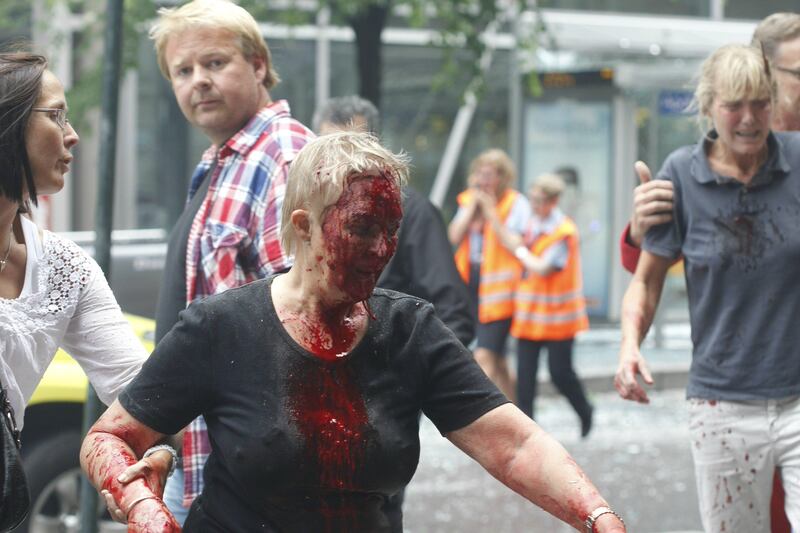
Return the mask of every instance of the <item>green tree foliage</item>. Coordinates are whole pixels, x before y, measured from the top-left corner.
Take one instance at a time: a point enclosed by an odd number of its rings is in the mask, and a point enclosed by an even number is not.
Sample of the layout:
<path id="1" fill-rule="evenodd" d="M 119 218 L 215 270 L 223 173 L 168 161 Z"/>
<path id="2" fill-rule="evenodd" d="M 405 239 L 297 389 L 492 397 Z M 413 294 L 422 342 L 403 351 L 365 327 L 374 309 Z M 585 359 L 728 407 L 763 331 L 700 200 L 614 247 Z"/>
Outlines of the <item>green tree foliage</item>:
<path id="1" fill-rule="evenodd" d="M 517 0 L 508 0 L 502 8 L 496 0 L 317 0 L 317 11 L 326 8 L 330 10 L 332 24 L 352 27 L 355 34 L 357 51 L 356 58 L 359 75 L 360 95 L 380 106 L 383 63 L 382 59 L 381 36 L 393 13 L 401 11 L 408 16 L 408 24 L 417 28 L 428 27 L 438 30 L 433 44 L 442 47 L 444 54 L 442 68 L 435 84 L 468 87 L 480 90 L 481 84 L 470 85 L 473 80 L 483 81 L 479 61 L 486 48 L 482 35 L 493 21 L 497 21 L 503 16 L 502 9 L 509 9 L 517 4 Z M 270 3 L 262 0 L 241 0 L 240 4 L 247 9 L 259 20 L 269 20 L 292 24 L 311 24 L 315 22 L 316 12 L 301 11 L 293 1 L 286 10 L 285 5 L 279 10 L 270 7 Z"/>
<path id="2" fill-rule="evenodd" d="M 381 35 L 393 13 L 401 9 L 407 14 L 411 27 L 430 27 L 438 30 L 434 44 L 442 47 L 445 53 L 438 84 L 466 86 L 474 79 L 481 79 L 479 61 L 486 47 L 482 34 L 490 24 L 502 16 L 496 0 L 317 0 L 317 11 L 326 8 L 330 10 L 332 24 L 349 26 L 355 31 L 361 95 L 380 105 L 382 70 Z M 68 93 L 75 120 L 80 123 L 81 117 L 100 100 L 101 88 L 102 46 L 98 46 L 104 29 L 106 0 L 65 0 L 71 12 L 85 15 L 86 26 L 76 37 L 77 57 L 73 88 Z M 123 68 L 135 67 L 140 35 L 146 31 L 148 21 L 155 17 L 159 2 L 155 0 L 125 0 Z M 296 2 L 281 3 L 280 9 L 272 2 L 261 0 L 239 0 L 239 4 L 253 14 L 257 20 L 294 24 L 314 24 L 317 12 L 299 8 Z M 1 0 L 0 5 L 0 33 L 30 24 L 31 4 L 29 0 Z M 58 0 L 43 0 L 48 7 Z"/>
<path id="3" fill-rule="evenodd" d="M 25 30 L 30 27 L 31 21 L 31 12 L 30 3 L 22 0 L 3 0 L 0 4 L 0 35 L 5 40 L 10 40 L 25 33 Z"/>
<path id="4" fill-rule="evenodd" d="M 102 54 L 106 20 L 106 0 L 70 0 L 70 10 L 74 13 L 90 13 L 94 15 L 87 17 L 87 26 L 74 36 L 76 47 L 75 53 L 78 59 L 75 63 L 76 69 L 73 85 L 67 95 L 70 104 L 72 120 L 80 130 L 85 131 L 90 126 L 87 119 L 89 111 L 99 106 L 102 93 L 102 69 L 104 59 Z M 148 22 L 156 16 L 157 5 L 151 0 L 124 0 L 122 59 L 122 72 L 137 67 L 139 43 L 142 33 L 146 32 Z M 51 3 L 56 0 L 46 0 Z"/>
<path id="5" fill-rule="evenodd" d="M 483 79 L 479 64 L 486 47 L 482 35 L 492 22 L 498 21 L 502 14 L 497 0 L 320 0 L 321 5 L 329 7 L 334 21 L 345 22 L 353 28 L 357 41 L 361 95 L 380 104 L 380 84 L 382 77 L 382 49 L 375 44 L 380 42 L 380 36 L 393 10 L 403 8 L 408 12 L 411 26 L 435 28 L 438 32 L 433 44 L 441 46 L 444 52 L 442 68 L 435 83 L 436 87 L 445 85 L 478 88 L 470 82 Z"/>
<path id="6" fill-rule="evenodd" d="M 55 4 L 62 3 L 73 14 L 81 18 L 84 23 L 81 30 L 72 34 L 72 42 L 57 43 L 57 46 L 74 46 L 73 73 L 73 84 L 66 93 L 70 106 L 70 119 L 81 132 L 90 126 L 85 118 L 90 110 L 99 106 L 102 92 L 102 39 L 104 35 L 106 0 L 41 0 L 45 12 L 55 12 Z M 32 0 L 0 0 L 0 38 L 5 37 L 7 47 L 30 49 L 41 52 L 32 41 L 35 24 L 54 24 L 57 29 L 68 21 L 43 20 L 37 22 L 33 20 Z M 146 31 L 146 22 L 155 17 L 157 6 L 153 0 L 124 0 L 123 35 L 123 70 L 136 67 L 138 44 L 141 32 Z"/>

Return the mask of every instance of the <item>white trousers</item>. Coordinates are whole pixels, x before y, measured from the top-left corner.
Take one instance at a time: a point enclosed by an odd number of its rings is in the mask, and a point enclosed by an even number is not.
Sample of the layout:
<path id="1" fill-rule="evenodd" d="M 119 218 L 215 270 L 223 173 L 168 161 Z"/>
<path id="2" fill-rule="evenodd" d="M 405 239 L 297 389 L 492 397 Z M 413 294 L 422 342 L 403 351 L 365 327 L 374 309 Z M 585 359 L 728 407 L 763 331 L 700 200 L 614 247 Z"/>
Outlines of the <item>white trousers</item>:
<path id="1" fill-rule="evenodd" d="M 785 510 L 794 531 L 800 531 L 800 396 L 785 399 L 738 402 L 689 399 L 688 405 L 693 455 L 701 517 L 705 533 L 770 533 L 770 504 L 774 471 L 776 467 L 780 470 L 786 495 Z"/>

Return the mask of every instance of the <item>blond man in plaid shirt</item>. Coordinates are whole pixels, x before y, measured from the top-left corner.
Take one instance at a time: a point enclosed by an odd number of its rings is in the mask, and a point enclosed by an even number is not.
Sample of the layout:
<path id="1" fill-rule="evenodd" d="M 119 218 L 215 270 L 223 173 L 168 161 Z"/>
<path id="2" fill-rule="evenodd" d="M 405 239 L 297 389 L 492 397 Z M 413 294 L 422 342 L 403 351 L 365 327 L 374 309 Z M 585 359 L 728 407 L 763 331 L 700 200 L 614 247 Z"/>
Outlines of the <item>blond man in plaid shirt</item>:
<path id="1" fill-rule="evenodd" d="M 178 8 L 159 10 L 159 18 L 149 34 L 155 43 L 159 67 L 171 85 L 178 104 L 188 121 L 207 136 L 212 143 L 193 173 L 185 209 L 171 232 L 163 280 L 156 313 L 156 341 L 160 340 L 178 321 L 178 314 L 192 301 L 289 269 L 293 260 L 280 245 L 280 217 L 289 165 L 297 153 L 314 136 L 311 131 L 291 117 L 288 102 L 271 100 L 269 90 L 280 81 L 272 66 L 270 52 L 253 17 L 242 8 L 226 0 L 195 0 Z M 202 473 L 210 448 L 204 420 L 199 417 L 186 430 L 182 439 L 183 463 L 167 481 L 163 499 L 181 524 L 186 519 L 189 505 L 202 492 Z M 146 456 L 128 471 L 131 478 L 144 469 L 162 469 Z"/>

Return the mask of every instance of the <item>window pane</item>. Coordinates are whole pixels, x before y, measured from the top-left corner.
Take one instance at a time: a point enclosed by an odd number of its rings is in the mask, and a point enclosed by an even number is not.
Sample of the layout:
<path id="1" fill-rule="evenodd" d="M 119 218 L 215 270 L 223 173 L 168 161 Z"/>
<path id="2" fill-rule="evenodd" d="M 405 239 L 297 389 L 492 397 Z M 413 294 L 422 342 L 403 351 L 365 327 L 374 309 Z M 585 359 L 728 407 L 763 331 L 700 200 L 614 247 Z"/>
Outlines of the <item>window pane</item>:
<path id="1" fill-rule="evenodd" d="M 290 105 L 292 116 L 310 128 L 315 101 L 315 42 L 296 39 L 281 39 L 267 38 L 267 42 L 270 48 L 275 69 L 281 78 L 281 82 L 269 92 L 273 100 L 287 99 Z"/>
<path id="2" fill-rule="evenodd" d="M 657 2 L 650 0 L 541 0 L 537 3 L 543 8 L 549 8 L 575 10 L 600 11 L 600 12 L 613 11 L 624 13 L 660 14 L 668 15 L 709 17 L 709 0 L 664 0 Z"/>
<path id="3" fill-rule="evenodd" d="M 761 19 L 773 13 L 780 12 L 795 12 L 798 8 L 798 4 L 796 0 L 761 0 L 757 2 L 750 0 L 727 0 L 725 3 L 724 13 L 726 18 L 741 19 L 752 19 L 756 20 Z"/>
<path id="4" fill-rule="evenodd" d="M 384 68 L 382 117 L 383 121 L 382 134 L 390 148 L 406 150 L 412 157 L 412 185 L 425 195 L 430 192 L 457 113 L 461 105 L 461 94 L 467 80 L 456 77 L 450 82 L 438 88 L 434 87 L 434 81 L 442 71 L 443 55 L 442 50 L 431 46 L 386 46 L 385 51 Z M 475 113 L 442 210 L 447 221 L 455 212 L 455 196 L 463 189 L 466 170 L 472 158 L 480 152 L 493 146 L 508 150 L 507 121 L 508 84 L 509 76 L 508 51 L 495 51 L 492 63 L 486 78 L 486 86 Z"/>
<path id="5" fill-rule="evenodd" d="M 193 153 L 189 152 L 189 126 L 177 105 L 170 86 L 159 71 L 152 42 L 142 36 L 139 45 L 137 108 L 142 111 L 138 114 L 136 127 L 137 143 L 137 204 L 135 208 L 138 228 L 159 228 L 170 230 L 183 209 L 191 170 L 199 155 L 197 148 Z"/>
<path id="6" fill-rule="evenodd" d="M 330 48 L 330 84 L 329 89 L 331 97 L 335 97 L 358 94 L 359 89 L 359 79 L 356 67 L 356 52 L 355 43 L 349 42 L 332 42 Z"/>

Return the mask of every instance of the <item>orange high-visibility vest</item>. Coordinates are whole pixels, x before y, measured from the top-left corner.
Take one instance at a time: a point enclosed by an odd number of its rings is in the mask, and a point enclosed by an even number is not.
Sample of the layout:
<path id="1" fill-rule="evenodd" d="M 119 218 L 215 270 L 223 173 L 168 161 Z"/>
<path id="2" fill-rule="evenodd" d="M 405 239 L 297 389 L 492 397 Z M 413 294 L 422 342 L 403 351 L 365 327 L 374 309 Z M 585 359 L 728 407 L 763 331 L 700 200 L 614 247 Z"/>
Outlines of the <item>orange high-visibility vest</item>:
<path id="1" fill-rule="evenodd" d="M 562 240 L 566 240 L 568 248 L 568 258 L 565 267 L 546 276 L 542 276 L 529 272 L 518 282 L 511 333 L 515 338 L 538 341 L 549 340 L 564 340 L 572 338 L 579 332 L 588 329 L 588 319 L 582 289 L 581 266 L 577 227 L 571 219 L 566 216 L 555 231 L 549 234 L 540 235 L 529 249 L 535 255 L 541 255 L 546 249 Z"/>
<path id="2" fill-rule="evenodd" d="M 478 296 L 479 303 L 478 314 L 479 322 L 485 323 L 512 318 L 513 314 L 515 288 L 522 271 L 522 267 L 512 253 L 503 246 L 488 221 L 483 227 L 483 245 Z M 469 281 L 470 252 L 468 236 L 466 236 L 458 247 L 455 254 L 455 263 L 462 278 L 468 285 Z M 504 223 L 520 193 L 508 188 L 496 205 L 496 209 L 499 220 Z M 466 190 L 459 194 L 457 199 L 460 206 L 466 205 L 472 197 L 472 190 Z"/>

